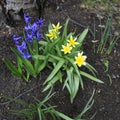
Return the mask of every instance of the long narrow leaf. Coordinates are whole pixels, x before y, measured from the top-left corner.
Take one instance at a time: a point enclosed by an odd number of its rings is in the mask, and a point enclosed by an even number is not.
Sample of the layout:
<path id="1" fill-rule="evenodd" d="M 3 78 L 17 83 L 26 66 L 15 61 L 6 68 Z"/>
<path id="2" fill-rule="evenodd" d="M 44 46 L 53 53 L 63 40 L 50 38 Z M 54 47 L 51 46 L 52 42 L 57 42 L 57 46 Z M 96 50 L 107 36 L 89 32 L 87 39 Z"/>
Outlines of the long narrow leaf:
<path id="1" fill-rule="evenodd" d="M 34 59 L 34 67 L 35 73 L 38 73 L 38 68 L 40 64 L 40 61 L 38 59 Z"/>
<path id="2" fill-rule="evenodd" d="M 22 71 L 23 63 L 20 57 L 18 55 L 17 57 L 18 69 L 18 70 L 21 74 L 22 76 Z"/>
<path id="3" fill-rule="evenodd" d="M 91 65 L 88 63 L 84 66 L 88 69 L 89 69 L 90 73 L 91 71 L 93 75 L 96 76 L 95 72 L 96 73 L 97 73 L 96 69 Z"/>
<path id="4" fill-rule="evenodd" d="M 51 54 L 47 55 L 59 61 L 61 58 L 57 56 Z"/>
<path id="5" fill-rule="evenodd" d="M 47 61 L 46 60 L 38 66 L 38 73 L 40 73 L 40 71 L 41 71 L 46 67 Z"/>
<path id="6" fill-rule="evenodd" d="M 80 74 L 96 82 L 100 83 L 104 83 L 104 82 L 97 78 L 87 73 L 80 70 Z"/>
<path id="7" fill-rule="evenodd" d="M 78 68 L 74 63 L 74 60 L 66 56 L 65 55 L 65 59 L 67 59 L 71 64 L 74 68 L 76 72 L 78 75 L 79 76 L 80 76 Z"/>
<path id="8" fill-rule="evenodd" d="M 49 92 L 46 97 L 45 97 L 41 103 L 44 105 L 51 97 L 55 95 L 55 91 L 53 94 L 52 91 L 52 87 Z"/>
<path id="9" fill-rule="evenodd" d="M 78 38 L 77 42 L 78 41 L 81 45 L 86 36 L 88 32 L 88 29 L 85 29 Z"/>
<path id="10" fill-rule="evenodd" d="M 44 69 L 47 63 L 48 56 L 38 55 L 34 55 L 33 58 L 35 63 L 34 66 L 36 73 L 39 74 L 41 70 L 42 71 Z"/>
<path id="11" fill-rule="evenodd" d="M 11 48 L 11 50 L 17 55 L 15 56 L 19 56 L 22 60 L 22 57 L 19 51 L 14 48 Z"/>
<path id="12" fill-rule="evenodd" d="M 75 120 L 71 118 L 60 112 L 56 111 L 53 112 L 62 118 L 62 119 L 67 120 Z"/>
<path id="13" fill-rule="evenodd" d="M 33 67 L 33 66 L 30 61 L 24 58 L 23 59 L 20 53 L 20 52 L 13 48 L 10 49 L 16 54 L 16 55 L 20 57 L 23 62 L 24 66 L 24 67 L 28 73 L 29 72 L 31 75 L 35 76 L 35 71 Z"/>
<path id="14" fill-rule="evenodd" d="M 15 99 L 11 97 L 7 96 L 0 96 L 1 97 L 6 99 L 10 101 L 11 102 L 15 102 L 25 106 L 28 107 L 30 105 L 28 103 L 20 99 Z"/>
<path id="15" fill-rule="evenodd" d="M 79 115 L 76 115 L 78 116 L 73 119 L 75 120 L 81 120 L 82 116 L 91 108 L 94 102 L 93 98 L 95 93 L 95 90 L 93 90 L 92 96 L 90 98 L 82 111 Z"/>
<path id="16" fill-rule="evenodd" d="M 73 82 L 73 93 L 71 101 L 72 104 L 73 102 L 73 101 L 78 92 L 79 88 L 79 76 L 77 74 L 73 74 L 75 75 L 72 77 L 74 77 Z"/>
<path id="17" fill-rule="evenodd" d="M 8 68 L 12 73 L 14 75 L 20 77 L 22 76 L 21 72 L 19 72 L 19 70 L 8 60 L 4 58 L 3 59 L 4 62 Z"/>
<path id="18" fill-rule="evenodd" d="M 53 86 L 56 82 L 62 78 L 62 73 L 60 72 L 59 71 L 55 77 L 54 76 L 52 80 L 50 80 L 50 81 L 44 89 L 43 92 L 46 91 Z"/>
<path id="19" fill-rule="evenodd" d="M 40 108 L 37 108 L 38 116 L 39 116 L 39 120 L 42 120 L 42 117 Z"/>
<path id="20" fill-rule="evenodd" d="M 44 55 L 34 55 L 32 56 L 34 59 L 45 60 L 46 58 L 46 56 Z"/>
<path id="21" fill-rule="evenodd" d="M 69 21 L 69 19 L 67 19 L 63 30 L 62 36 L 62 40 L 64 40 L 67 36 L 67 28 Z"/>
<path id="22" fill-rule="evenodd" d="M 59 61 L 51 73 L 45 81 L 44 84 L 46 84 L 46 82 L 50 81 L 54 76 L 60 69 L 63 65 L 65 61 L 63 60 L 65 59 L 60 59 Z"/>
<path id="23" fill-rule="evenodd" d="M 47 42 L 45 41 L 41 41 L 40 39 L 39 43 L 40 45 L 45 46 L 47 45 Z"/>
<path id="24" fill-rule="evenodd" d="M 37 40 L 33 40 L 34 53 L 34 55 L 38 54 L 38 49 L 39 51 L 38 45 L 38 41 Z"/>
<path id="25" fill-rule="evenodd" d="M 36 74 L 34 69 L 33 66 L 29 60 L 25 59 L 23 59 L 23 61 L 26 71 L 30 73 L 30 74 L 34 76 Z"/>

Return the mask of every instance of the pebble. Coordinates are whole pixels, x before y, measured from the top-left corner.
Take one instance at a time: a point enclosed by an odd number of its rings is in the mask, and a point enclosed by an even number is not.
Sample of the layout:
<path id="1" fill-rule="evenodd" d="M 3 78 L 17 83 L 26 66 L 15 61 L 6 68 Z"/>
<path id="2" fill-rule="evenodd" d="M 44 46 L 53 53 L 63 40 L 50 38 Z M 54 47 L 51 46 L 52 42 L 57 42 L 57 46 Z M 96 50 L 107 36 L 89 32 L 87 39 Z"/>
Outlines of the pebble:
<path id="1" fill-rule="evenodd" d="M 112 78 L 115 79 L 120 77 L 119 75 L 116 75 L 112 74 Z"/>
<path id="2" fill-rule="evenodd" d="M 112 78 L 115 79 L 117 77 L 113 74 L 112 73 Z"/>

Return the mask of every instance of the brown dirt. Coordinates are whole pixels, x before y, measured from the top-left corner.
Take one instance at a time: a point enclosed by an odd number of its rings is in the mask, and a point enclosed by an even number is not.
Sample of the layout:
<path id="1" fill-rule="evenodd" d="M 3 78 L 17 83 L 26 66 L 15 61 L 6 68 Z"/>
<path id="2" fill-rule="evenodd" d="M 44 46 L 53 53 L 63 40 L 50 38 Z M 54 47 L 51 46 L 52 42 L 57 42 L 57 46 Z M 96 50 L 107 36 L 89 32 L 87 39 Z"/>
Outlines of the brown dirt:
<path id="1" fill-rule="evenodd" d="M 83 90 L 80 89 L 75 100 L 73 104 L 70 104 L 69 97 L 67 90 L 62 91 L 62 84 L 58 83 L 54 86 L 54 90 L 57 94 L 51 99 L 50 103 L 53 105 L 58 105 L 57 110 L 58 110 L 71 117 L 75 117 L 78 113 L 79 114 L 92 93 L 93 89 L 96 89 L 95 96 L 94 95 L 95 102 L 93 106 L 90 111 L 86 114 L 86 118 L 96 112 L 97 113 L 93 120 L 120 120 L 120 113 L 119 115 L 120 107 L 120 71 L 119 73 L 120 67 L 120 39 L 117 43 L 115 47 L 110 55 L 105 55 L 95 54 L 93 51 L 93 45 L 92 40 L 94 39 L 93 34 L 94 18 L 96 22 L 96 28 L 97 34 L 96 39 L 99 40 L 100 38 L 100 30 L 98 26 L 100 23 L 100 18 L 104 25 L 106 18 L 107 14 L 104 10 L 99 11 L 95 9 L 87 9 L 82 6 L 80 0 L 67 0 L 57 5 L 58 10 L 55 6 L 48 5 L 45 9 L 44 15 L 45 23 L 45 29 L 50 21 L 52 23 L 57 23 L 59 20 L 62 25 L 69 16 L 71 20 L 69 24 L 69 31 L 76 29 L 77 33 L 81 32 L 87 27 L 89 27 L 89 32 L 86 38 L 84 46 L 84 51 L 88 58 L 88 62 L 95 67 L 98 72 L 97 77 L 104 81 L 104 84 L 98 84 L 89 80 L 85 78 L 84 81 L 85 89 Z M 41 98 L 47 94 L 41 92 L 43 87 L 42 83 L 46 78 L 50 72 L 48 70 L 44 70 L 41 74 L 43 79 L 38 78 L 36 79 L 31 78 L 29 82 L 27 83 L 22 80 L 12 76 L 10 72 L 5 65 L 2 60 L 4 57 L 15 61 L 15 55 L 11 52 L 10 47 L 14 46 L 12 39 L 12 33 L 18 31 L 19 34 L 23 25 L 23 21 L 15 24 L 18 26 L 12 28 L 12 32 L 11 34 L 8 35 L 8 28 L 4 29 L 4 31 L 1 30 L 0 35 L 0 42 L 1 40 L 0 49 L 0 74 L 1 72 L 0 79 L 0 95 L 14 97 L 18 96 L 20 98 L 30 102 L 33 96 L 41 99 Z M 22 106 L 19 106 L 14 103 L 4 103 L 6 99 L 0 98 L 0 120 L 24 120 L 14 115 L 8 114 L 9 109 L 18 109 Z M 119 32 L 120 26 L 118 23 L 118 15 L 117 10 L 114 14 L 114 21 L 113 25 L 114 31 Z M 109 71 L 105 74 L 104 66 L 101 60 L 104 58 L 108 60 L 110 64 L 109 67 Z M 32 16 L 37 17 L 38 12 L 36 11 L 32 12 L 27 10 Z M 107 74 L 111 75 L 113 83 L 110 86 L 110 83 Z M 41 85 L 34 89 L 22 95 L 21 94 L 28 90 L 33 88 L 38 85 Z"/>

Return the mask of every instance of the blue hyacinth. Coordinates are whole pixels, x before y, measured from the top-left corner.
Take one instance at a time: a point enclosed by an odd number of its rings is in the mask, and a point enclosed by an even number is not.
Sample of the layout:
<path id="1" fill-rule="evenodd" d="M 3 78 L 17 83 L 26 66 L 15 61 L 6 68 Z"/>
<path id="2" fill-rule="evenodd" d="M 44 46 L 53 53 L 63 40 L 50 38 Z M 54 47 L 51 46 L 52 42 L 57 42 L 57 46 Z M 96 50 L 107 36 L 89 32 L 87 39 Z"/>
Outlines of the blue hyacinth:
<path id="1" fill-rule="evenodd" d="M 40 35 L 40 29 L 43 25 L 44 24 L 44 20 L 40 19 L 38 19 L 34 22 L 31 24 L 31 17 L 28 16 L 30 15 L 25 14 L 24 17 L 26 24 L 25 29 L 26 35 L 26 39 L 28 42 L 32 42 L 35 38 L 37 40 L 41 39 L 42 35 L 41 33 Z"/>
<path id="2" fill-rule="evenodd" d="M 30 24 L 32 17 L 31 18 L 28 14 L 24 14 L 24 19 L 26 23 L 26 24 Z"/>
<path id="3" fill-rule="evenodd" d="M 24 14 L 24 19 L 26 24 L 24 29 L 25 31 L 26 38 L 22 39 L 24 38 L 20 36 L 20 37 L 15 36 L 17 35 L 13 35 L 13 39 L 19 52 L 20 52 L 23 58 L 27 58 L 27 59 L 31 57 L 33 56 L 31 55 L 30 54 L 28 48 L 27 43 L 32 42 L 34 40 L 40 40 L 42 38 L 42 34 L 40 33 L 40 29 L 43 25 L 44 24 L 44 20 L 40 19 L 37 19 L 36 22 L 31 23 L 32 16 L 31 18 L 28 14 Z"/>
<path id="4" fill-rule="evenodd" d="M 13 39 L 15 42 L 17 49 L 21 54 L 23 58 L 27 58 L 27 59 L 31 57 L 33 57 L 29 54 L 28 50 L 25 40 L 24 42 L 23 40 L 21 44 L 22 37 L 18 37 L 15 35 L 13 35 Z"/>

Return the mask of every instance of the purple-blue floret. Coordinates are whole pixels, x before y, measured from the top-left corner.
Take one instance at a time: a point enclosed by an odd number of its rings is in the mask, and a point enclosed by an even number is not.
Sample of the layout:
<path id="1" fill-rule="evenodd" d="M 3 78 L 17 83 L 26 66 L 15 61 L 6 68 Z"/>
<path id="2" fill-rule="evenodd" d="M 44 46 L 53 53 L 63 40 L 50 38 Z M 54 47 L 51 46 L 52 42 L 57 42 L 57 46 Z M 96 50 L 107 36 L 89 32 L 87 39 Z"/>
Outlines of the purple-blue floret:
<path id="1" fill-rule="evenodd" d="M 24 14 L 24 19 L 26 23 L 26 24 L 30 24 L 32 17 L 31 18 L 28 14 Z"/>
<path id="2" fill-rule="evenodd" d="M 24 19 L 26 24 L 24 28 L 26 37 L 23 41 L 23 37 L 20 36 L 20 37 L 15 36 L 17 35 L 13 35 L 13 39 L 16 45 L 18 50 L 21 54 L 23 58 L 28 58 L 32 57 L 29 53 L 28 48 L 26 42 L 28 43 L 33 41 L 34 40 L 40 40 L 42 38 L 42 34 L 40 33 L 40 29 L 43 25 L 44 24 L 44 20 L 40 19 L 37 19 L 37 21 L 32 23 L 31 22 L 32 16 L 31 18 L 28 14 L 24 14 Z"/>
<path id="3" fill-rule="evenodd" d="M 31 22 L 31 16 L 30 18 L 28 14 L 25 14 L 24 17 L 26 24 L 25 29 L 26 35 L 26 39 L 28 42 L 32 42 L 35 38 L 35 40 L 40 40 L 42 36 L 42 34 L 40 34 L 40 29 L 43 25 L 44 24 L 44 20 L 40 19 L 37 19 L 36 22 L 34 22 L 31 24 L 30 20 Z"/>
<path id="4" fill-rule="evenodd" d="M 16 45 L 17 49 L 21 54 L 23 58 L 27 58 L 27 59 L 31 57 L 32 57 L 29 53 L 27 47 L 25 40 L 24 42 L 23 40 L 21 44 L 21 41 L 22 37 L 18 37 L 15 35 L 13 35 L 13 39 Z"/>

